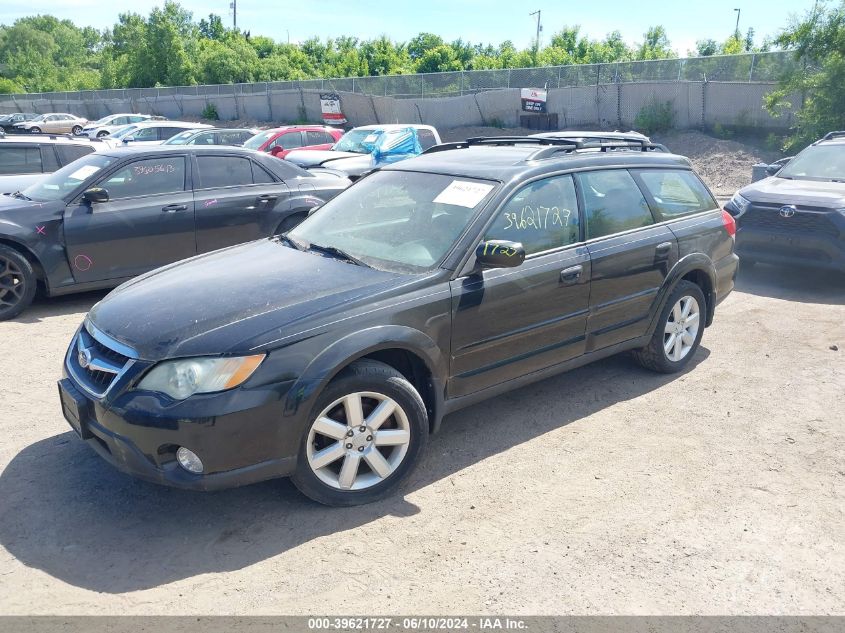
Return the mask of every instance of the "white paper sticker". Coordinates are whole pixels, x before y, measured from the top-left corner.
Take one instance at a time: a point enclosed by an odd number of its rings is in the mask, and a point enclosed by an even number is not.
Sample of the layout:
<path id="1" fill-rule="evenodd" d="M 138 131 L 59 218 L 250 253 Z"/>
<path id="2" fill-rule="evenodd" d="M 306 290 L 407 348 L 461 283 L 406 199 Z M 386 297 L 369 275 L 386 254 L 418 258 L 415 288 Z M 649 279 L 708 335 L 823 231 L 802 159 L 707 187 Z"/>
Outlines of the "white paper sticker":
<path id="1" fill-rule="evenodd" d="M 495 186 L 490 184 L 485 184 L 467 181 L 453 180 L 432 202 L 438 203 L 449 204 L 471 208 L 475 207 L 489 192 Z"/>
<path id="2" fill-rule="evenodd" d="M 364 138 L 362 142 L 367 143 L 373 143 L 377 140 L 378 136 L 377 134 L 370 134 Z"/>
<path id="3" fill-rule="evenodd" d="M 100 170 L 100 167 L 92 165 L 88 165 L 81 167 L 71 174 L 68 178 L 77 180 L 82 181 L 86 179 L 95 173 Z"/>

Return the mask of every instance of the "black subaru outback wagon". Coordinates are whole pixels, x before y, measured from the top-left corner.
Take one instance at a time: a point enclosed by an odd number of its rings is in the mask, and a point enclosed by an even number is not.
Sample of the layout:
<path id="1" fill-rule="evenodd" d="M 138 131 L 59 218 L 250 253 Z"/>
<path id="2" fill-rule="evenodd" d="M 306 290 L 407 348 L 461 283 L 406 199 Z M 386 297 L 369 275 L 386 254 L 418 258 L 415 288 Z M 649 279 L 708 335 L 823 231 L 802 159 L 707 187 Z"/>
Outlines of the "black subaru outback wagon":
<path id="1" fill-rule="evenodd" d="M 720 208 L 685 158 L 665 153 L 647 142 L 522 139 L 480 139 L 434 147 L 422 156 L 387 167 L 360 180 L 285 235 L 225 249 L 153 271 L 119 287 L 92 309 L 69 345 L 59 388 L 63 413 L 82 439 L 115 467 L 146 480 L 204 491 L 289 475 L 303 493 L 327 505 L 354 505 L 387 495 L 407 475 L 444 415 L 477 401 L 597 359 L 630 349 L 644 366 L 660 372 L 678 372 L 692 359 L 717 304 L 734 288 L 734 219 Z"/>

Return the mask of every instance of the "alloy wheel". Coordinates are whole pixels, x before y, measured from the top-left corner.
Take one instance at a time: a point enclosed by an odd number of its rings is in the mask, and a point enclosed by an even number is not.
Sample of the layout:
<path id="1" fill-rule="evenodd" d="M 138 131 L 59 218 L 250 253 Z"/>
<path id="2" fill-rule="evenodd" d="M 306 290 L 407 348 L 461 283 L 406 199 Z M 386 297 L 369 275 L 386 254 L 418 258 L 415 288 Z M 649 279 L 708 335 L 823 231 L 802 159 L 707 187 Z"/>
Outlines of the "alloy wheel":
<path id="1" fill-rule="evenodd" d="M 0 309 L 14 308 L 24 297 L 26 290 L 25 278 L 21 269 L 13 261 L 4 258 L 0 258 Z"/>
<path id="2" fill-rule="evenodd" d="M 337 490 L 364 490 L 376 485 L 390 476 L 402 463 L 407 453 L 411 438 L 411 429 L 407 414 L 397 402 L 386 395 L 373 392 L 354 392 L 337 399 L 324 409 L 311 425 L 306 447 L 306 455 L 310 469 L 325 484 Z"/>
<path id="3" fill-rule="evenodd" d="M 695 344 L 700 326 L 700 308 L 697 300 L 691 296 L 683 296 L 678 300 L 669 313 L 664 329 L 663 349 L 669 361 L 677 362 L 685 358 L 690 352 Z"/>

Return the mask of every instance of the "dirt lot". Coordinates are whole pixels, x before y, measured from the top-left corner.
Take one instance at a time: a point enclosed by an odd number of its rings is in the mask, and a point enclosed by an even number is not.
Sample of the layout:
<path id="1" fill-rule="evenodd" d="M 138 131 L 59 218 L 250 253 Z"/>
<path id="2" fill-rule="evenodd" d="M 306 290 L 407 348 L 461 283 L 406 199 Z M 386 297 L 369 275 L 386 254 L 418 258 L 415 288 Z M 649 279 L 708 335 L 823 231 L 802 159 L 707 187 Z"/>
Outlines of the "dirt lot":
<path id="1" fill-rule="evenodd" d="M 528 614 L 845 614 L 845 502 L 845 324 L 845 282 L 840 278 L 761 268 L 741 276 L 738 288 L 721 306 L 690 369 L 670 378 L 639 369 L 625 356 L 609 359 L 484 403 L 447 418 L 415 474 L 395 498 L 359 509 L 328 509 L 306 501 L 284 480 L 213 494 L 189 493 L 135 481 L 112 470 L 70 432 L 59 411 L 55 386 L 65 346 L 86 311 L 102 294 L 41 301 L 18 321 L 0 323 L 0 395 L 0 613 L 9 614 L 416 614 L 501 613 Z"/>

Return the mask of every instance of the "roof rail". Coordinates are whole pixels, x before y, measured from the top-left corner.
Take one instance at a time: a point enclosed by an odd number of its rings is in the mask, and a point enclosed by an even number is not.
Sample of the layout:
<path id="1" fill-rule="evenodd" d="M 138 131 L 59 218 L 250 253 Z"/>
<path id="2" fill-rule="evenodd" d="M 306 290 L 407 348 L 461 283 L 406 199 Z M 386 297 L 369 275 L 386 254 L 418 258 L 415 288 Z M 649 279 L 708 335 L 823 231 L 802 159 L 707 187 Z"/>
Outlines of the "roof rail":
<path id="1" fill-rule="evenodd" d="M 820 140 L 830 140 L 835 138 L 844 137 L 845 137 L 845 131 L 832 131 L 828 133 Z"/>
<path id="2" fill-rule="evenodd" d="M 546 146 L 531 154 L 526 160 L 539 160 L 551 157 L 559 153 L 571 153 L 578 150 L 597 150 L 601 152 L 630 149 L 644 152 L 651 151 L 669 152 L 665 146 L 637 137 L 632 137 L 623 139 L 613 138 L 604 142 L 597 137 L 573 138 L 566 139 L 530 136 L 505 136 L 503 137 L 474 137 L 462 142 L 446 143 L 434 146 L 423 152 L 424 154 L 457 149 L 462 149 L 473 146 L 483 145 L 502 146 L 509 145 L 513 146 L 522 144 Z"/>
<path id="3" fill-rule="evenodd" d="M 472 146 L 485 145 L 502 146 L 523 144 L 538 145 L 564 146 L 574 150 L 577 146 L 576 142 L 572 140 L 556 139 L 522 136 L 502 136 L 498 137 L 475 137 L 469 138 L 464 141 L 445 143 L 433 146 L 422 153 L 431 153 L 456 149 L 463 149 Z"/>
<path id="4" fill-rule="evenodd" d="M 552 136 L 557 133 L 551 132 L 547 136 L 539 134 L 531 136 L 534 138 L 543 138 L 574 141 L 579 140 L 593 140 L 614 142 L 625 141 L 633 143 L 644 144 L 650 143 L 649 139 L 638 133 L 627 133 L 621 132 L 603 133 L 599 132 L 593 133 L 589 132 L 568 136 Z M 565 131 L 558 134 L 566 135 Z"/>

